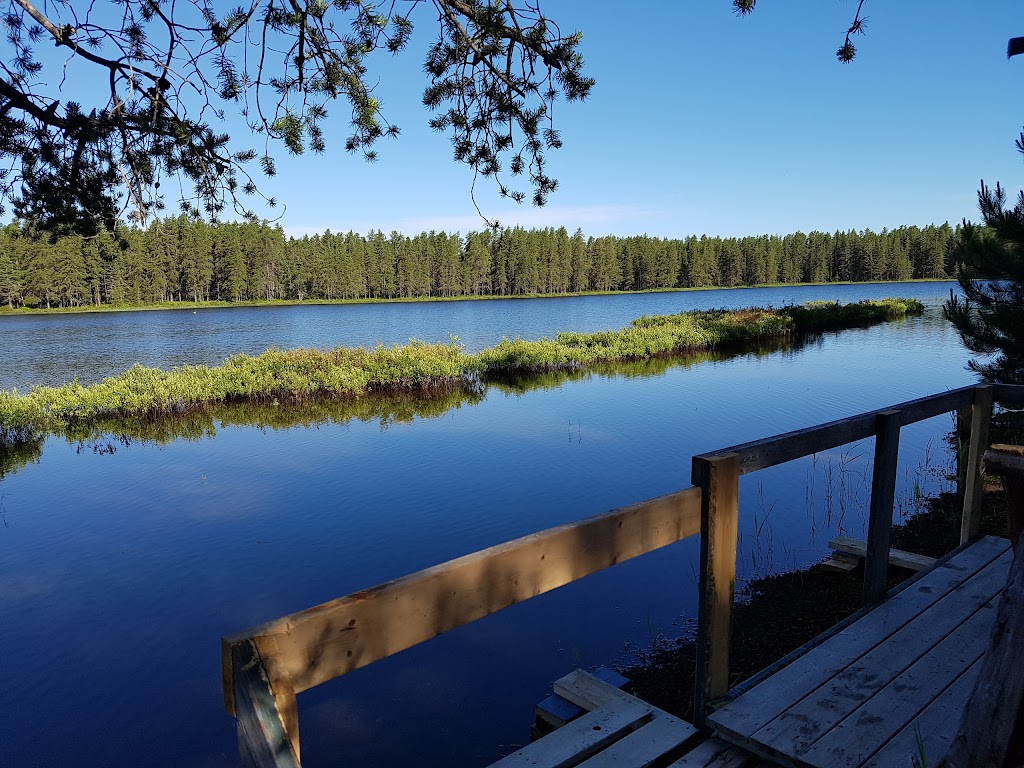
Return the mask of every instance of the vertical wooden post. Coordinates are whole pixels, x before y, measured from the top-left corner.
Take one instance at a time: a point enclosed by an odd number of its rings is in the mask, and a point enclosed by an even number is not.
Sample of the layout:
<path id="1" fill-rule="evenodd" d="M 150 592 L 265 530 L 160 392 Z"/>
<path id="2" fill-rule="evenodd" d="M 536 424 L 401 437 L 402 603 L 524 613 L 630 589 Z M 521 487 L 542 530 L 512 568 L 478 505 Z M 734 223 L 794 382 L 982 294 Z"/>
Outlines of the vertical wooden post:
<path id="1" fill-rule="evenodd" d="M 865 563 L 863 601 L 866 606 L 879 602 L 887 592 L 888 568 L 899 442 L 900 420 L 900 410 L 890 410 L 879 413 L 876 423 L 875 447 Z"/>
<path id="2" fill-rule="evenodd" d="M 990 425 L 992 412 L 993 390 L 991 385 L 979 385 L 974 389 L 975 395 L 972 411 L 970 441 L 966 471 L 966 480 L 963 498 L 963 508 L 961 532 L 961 544 L 977 538 L 980 530 L 980 515 L 983 486 L 982 473 L 982 458 L 988 446 Z"/>
<path id="3" fill-rule="evenodd" d="M 955 458 L 957 474 L 957 491 L 963 499 L 966 490 L 968 458 L 973 410 L 973 402 L 958 409 L 956 413 L 956 454 Z"/>
<path id="4" fill-rule="evenodd" d="M 694 705 L 695 723 L 702 728 L 711 701 L 729 690 L 729 664 L 731 625 L 735 583 L 738 527 L 739 459 L 738 454 L 725 454 L 704 459 L 695 457 L 693 461 L 692 482 L 701 488 L 700 574 Z"/>
<path id="5" fill-rule="evenodd" d="M 301 762 L 298 713 L 296 695 L 291 678 L 280 659 L 281 653 L 275 636 L 256 637 L 255 644 L 267 672 L 276 708 L 295 756 L 297 762 Z"/>
<path id="6" fill-rule="evenodd" d="M 288 712 L 282 715 L 255 642 L 248 640 L 232 647 L 234 702 L 237 721 L 239 751 L 244 768 L 300 768 L 300 763 L 287 729 Z"/>

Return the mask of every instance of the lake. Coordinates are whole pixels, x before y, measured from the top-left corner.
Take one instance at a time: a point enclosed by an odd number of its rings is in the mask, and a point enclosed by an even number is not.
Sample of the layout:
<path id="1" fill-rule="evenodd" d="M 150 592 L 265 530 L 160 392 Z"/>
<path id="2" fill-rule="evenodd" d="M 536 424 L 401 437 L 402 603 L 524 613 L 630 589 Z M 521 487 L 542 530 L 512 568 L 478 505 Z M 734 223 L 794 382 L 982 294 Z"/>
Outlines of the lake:
<path id="1" fill-rule="evenodd" d="M 472 350 L 509 337 L 622 327 L 633 317 L 694 309 L 907 295 L 929 306 L 924 316 L 731 357 L 615 367 L 573 378 L 553 377 L 534 387 L 492 386 L 481 395 L 455 396 L 440 405 L 414 403 L 265 414 L 238 409 L 163 435 L 76 441 L 53 437 L 0 480 L 0 761 L 11 766 L 236 766 L 234 722 L 223 710 L 220 687 L 220 636 L 496 543 L 688 486 L 691 455 L 971 383 L 964 350 L 938 309 L 953 283 L 729 290 L 514 301 L 326 306 L 3 317 L 4 388 L 100 378 L 139 362 L 155 366 L 218 362 L 229 354 L 281 347 L 443 341 L 453 332 Z M 533 710 L 555 679 L 574 667 L 617 663 L 662 636 L 677 636 L 695 615 L 698 541 L 692 538 L 569 585 L 304 693 L 299 698 L 304 765 L 485 765 L 527 739 Z M 827 537 L 839 529 L 862 536 L 870 485 L 871 440 L 742 478 L 740 577 L 803 566 L 824 556 Z M 898 514 L 912 512 L 915 483 L 927 492 L 945 485 L 947 415 L 903 429 Z"/>
<path id="2" fill-rule="evenodd" d="M 0 316 L 5 364 L 0 371 L 0 390 L 26 390 L 33 385 L 61 385 L 76 377 L 85 385 L 138 364 L 166 369 L 187 364 L 217 365 L 233 353 L 258 354 L 271 347 L 283 348 L 310 347 L 323 348 L 405 344 L 411 339 L 444 344 L 455 334 L 470 352 L 498 343 L 504 337 L 534 339 L 563 332 L 619 329 L 641 314 L 670 314 L 688 310 L 796 304 L 817 300 L 854 301 L 891 296 L 896 284 L 904 295 L 941 302 L 956 283 L 904 283 L 886 284 L 797 286 L 535 299 L 498 299 L 470 301 L 252 307 L 79 313 Z"/>

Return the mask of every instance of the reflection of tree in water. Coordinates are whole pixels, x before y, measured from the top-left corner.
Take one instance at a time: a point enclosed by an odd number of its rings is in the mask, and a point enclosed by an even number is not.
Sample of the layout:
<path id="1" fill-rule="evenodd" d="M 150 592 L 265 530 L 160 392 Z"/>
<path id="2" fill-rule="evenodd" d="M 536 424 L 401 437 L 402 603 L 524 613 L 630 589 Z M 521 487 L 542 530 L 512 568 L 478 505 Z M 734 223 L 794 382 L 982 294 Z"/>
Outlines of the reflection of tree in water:
<path id="1" fill-rule="evenodd" d="M 20 441 L 9 444 L 0 442 L 0 482 L 8 475 L 16 472 L 31 463 L 38 463 L 41 455 L 45 436 L 35 434 Z"/>
<path id="2" fill-rule="evenodd" d="M 489 376 L 480 385 L 454 386 L 422 392 L 399 391 L 386 394 L 373 393 L 353 398 L 315 398 L 307 401 L 287 403 L 240 402 L 224 404 L 155 417 L 103 417 L 88 425 L 69 426 L 56 434 L 83 450 L 98 454 L 110 454 L 135 442 L 164 445 L 180 440 L 196 442 L 216 435 L 218 429 L 226 427 L 253 427 L 263 430 L 283 430 L 353 422 L 378 423 L 383 430 L 391 425 L 438 417 L 458 408 L 475 405 L 486 397 L 488 388 L 515 394 L 557 388 L 567 382 L 596 377 L 648 378 L 661 375 L 672 368 L 685 368 L 702 363 L 752 355 L 760 357 L 779 352 L 792 352 L 813 341 L 813 337 L 763 340 L 730 350 L 688 352 L 682 356 L 667 355 L 623 362 L 594 364 L 590 369 L 557 371 L 517 376 Z M 6 446 L 0 444 L 0 479 L 39 459 L 46 435 L 39 435 L 25 441 Z"/>

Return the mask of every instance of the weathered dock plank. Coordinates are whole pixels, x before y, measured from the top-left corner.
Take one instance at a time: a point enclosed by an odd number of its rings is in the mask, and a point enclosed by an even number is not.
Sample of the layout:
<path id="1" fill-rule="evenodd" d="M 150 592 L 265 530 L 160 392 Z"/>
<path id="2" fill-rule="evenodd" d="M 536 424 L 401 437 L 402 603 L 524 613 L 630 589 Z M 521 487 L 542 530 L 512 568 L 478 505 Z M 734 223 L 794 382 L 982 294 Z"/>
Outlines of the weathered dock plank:
<path id="1" fill-rule="evenodd" d="M 681 721 L 664 717 L 655 717 L 651 722 L 639 728 L 580 764 L 580 768 L 646 768 L 695 737 L 697 731 Z"/>
<path id="2" fill-rule="evenodd" d="M 936 565 L 936 558 L 891 548 L 889 552 L 889 565 L 919 572 Z M 867 549 L 867 541 L 846 537 L 838 537 L 828 541 L 828 548 L 836 552 L 861 558 L 865 557 Z"/>
<path id="3" fill-rule="evenodd" d="M 621 702 L 617 706 L 597 709 L 493 764 L 490 768 L 559 768 L 577 764 L 581 758 L 594 754 L 606 745 L 613 743 L 652 719 L 654 708 L 634 698 L 629 702 Z"/>
<path id="4" fill-rule="evenodd" d="M 576 670 L 555 682 L 553 687 L 557 695 L 587 710 L 586 714 L 496 763 L 490 768 L 557 768 L 570 765 L 582 768 L 643 768 L 675 756 L 684 745 L 699 735 L 698 730 L 691 725 L 622 691 L 617 687 L 581 670 Z"/>
<path id="5" fill-rule="evenodd" d="M 913 721 L 891 740 L 865 764 L 864 768 L 906 768 L 915 757 L 920 765 L 922 754 L 927 765 L 936 765 L 941 757 L 946 754 L 955 735 L 953 724 L 957 722 L 979 674 L 982 662 L 978 661 L 969 668 Z M 971 765 L 984 765 L 981 763 L 971 763 Z"/>
<path id="6" fill-rule="evenodd" d="M 984 654 L 996 611 L 996 602 L 995 597 L 917 661 L 855 708 L 844 712 L 844 716 L 808 749 L 795 751 L 800 759 L 815 766 L 860 766 L 913 721 L 937 698 Z M 864 666 L 850 683 L 860 686 L 860 691 L 870 690 L 874 683 L 870 667 Z M 837 693 L 839 697 L 851 689 Z"/>
<path id="7" fill-rule="evenodd" d="M 742 745 L 747 744 L 752 735 L 847 667 L 851 658 L 860 658 L 941 599 L 997 560 L 1005 575 L 1012 557 L 1007 540 L 993 537 L 985 537 L 953 558 L 924 574 L 911 586 L 899 593 L 895 598 L 881 604 L 870 613 L 871 621 L 863 625 L 858 621 L 810 650 L 763 682 L 709 716 L 708 720 L 720 734 L 728 736 L 730 741 Z"/>
<path id="8" fill-rule="evenodd" d="M 951 768 L 966 768 L 973 765 L 1001 765 L 1005 762 L 1015 731 L 1019 731 L 1024 700 L 1024 667 L 1021 663 L 1021 655 L 1024 651 L 1024 553 L 1018 543 L 1010 579 L 999 600 L 998 614 L 991 637 L 991 642 L 980 669 L 978 680 L 968 702 L 949 756 Z"/>
<path id="9" fill-rule="evenodd" d="M 994 562 L 893 633 L 884 641 L 862 655 L 854 650 L 846 656 L 846 666 L 837 675 L 822 679 L 821 684 L 804 697 L 793 700 L 784 712 L 751 735 L 751 739 L 783 754 L 800 755 L 856 709 L 903 673 L 909 667 L 926 655 L 967 623 L 978 634 L 970 639 L 978 647 L 973 656 L 958 668 L 958 673 L 983 653 L 987 634 L 992 624 L 992 602 L 1005 580 L 1007 562 L 1005 558 Z M 791 689 L 773 685 L 778 696 L 787 695 Z M 979 620 L 970 620 L 986 606 L 990 607 Z M 860 621 L 857 626 L 869 625 L 872 619 L 871 614 Z"/>
<path id="10" fill-rule="evenodd" d="M 539 724 L 543 723 L 553 729 L 561 727 L 582 714 L 587 710 L 567 700 L 556 693 L 552 693 L 537 705 L 535 712 Z M 592 673 L 594 677 L 620 689 L 629 682 L 627 678 L 608 668 L 600 667 Z"/>
<path id="11" fill-rule="evenodd" d="M 750 753 L 745 751 L 718 738 L 710 738 L 678 760 L 670 764 L 669 768 L 758 768 L 766 764 Z"/>

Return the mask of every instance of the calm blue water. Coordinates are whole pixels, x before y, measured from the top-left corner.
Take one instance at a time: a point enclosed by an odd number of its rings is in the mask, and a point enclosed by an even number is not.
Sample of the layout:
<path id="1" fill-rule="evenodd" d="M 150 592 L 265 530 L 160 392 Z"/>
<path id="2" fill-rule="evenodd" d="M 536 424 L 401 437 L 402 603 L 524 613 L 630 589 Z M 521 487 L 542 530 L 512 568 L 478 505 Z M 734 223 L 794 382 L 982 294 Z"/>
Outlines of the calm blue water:
<path id="1" fill-rule="evenodd" d="M 58 356 L 67 373 L 82 374 L 101 359 L 115 371 L 133 362 L 132 343 L 151 351 L 146 363 L 195 362 L 266 345 L 303 346 L 459 335 L 475 348 L 506 334 L 528 336 L 623 325 L 634 316 L 702 306 L 731 306 L 884 295 L 916 295 L 932 305 L 925 317 L 821 338 L 797 349 L 671 368 L 654 376 L 596 375 L 516 395 L 493 387 L 480 402 L 409 422 L 344 420 L 284 429 L 220 426 L 206 439 L 120 445 L 112 455 L 54 437 L 45 442 L 40 459 L 0 480 L 0 764 L 13 766 L 236 766 L 234 722 L 221 708 L 219 636 L 502 541 L 685 487 L 691 455 L 971 383 L 963 350 L 937 310 L 950 285 L 916 284 L 643 295 L 559 300 L 210 311 L 192 347 L 166 330 L 192 322 L 191 315 L 156 313 L 4 318 L 5 342 L 18 337 L 19 368 L 6 374 L 12 387 L 53 380 L 50 367 L 28 365 L 27 338 L 46 338 L 33 357 Z M 551 681 L 575 666 L 611 663 L 660 634 L 673 635 L 694 612 L 698 541 L 691 539 L 584 579 L 303 694 L 299 698 L 304 766 L 485 765 L 527 738 L 533 705 L 547 693 Z M 868 442 L 743 478 L 741 577 L 813 562 L 837 527 L 860 536 L 869 489 L 862 459 L 872 451 Z M 900 508 L 908 508 L 915 478 L 934 490 L 928 469 L 946 461 L 941 439 L 952 423 L 944 416 L 903 430 Z M 77 340 L 55 353 L 55 334 Z M 409 316 L 433 318 L 433 324 L 414 325 Z"/>

